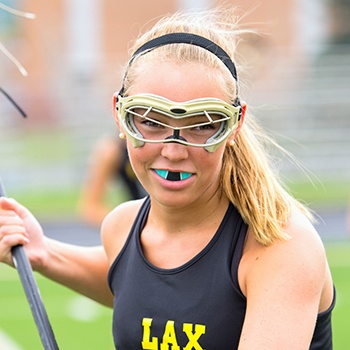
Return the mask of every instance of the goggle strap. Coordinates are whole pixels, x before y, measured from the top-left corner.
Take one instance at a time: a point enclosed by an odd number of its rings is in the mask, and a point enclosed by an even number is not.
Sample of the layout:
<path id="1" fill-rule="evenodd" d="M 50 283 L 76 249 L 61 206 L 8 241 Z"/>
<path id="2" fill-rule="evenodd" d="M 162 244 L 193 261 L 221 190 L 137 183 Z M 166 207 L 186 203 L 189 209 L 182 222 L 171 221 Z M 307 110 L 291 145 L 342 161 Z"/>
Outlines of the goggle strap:
<path id="1" fill-rule="evenodd" d="M 240 121 L 242 114 L 242 107 L 239 97 L 236 97 L 232 105 L 235 107 L 239 107 L 238 120 L 239 121 Z"/>

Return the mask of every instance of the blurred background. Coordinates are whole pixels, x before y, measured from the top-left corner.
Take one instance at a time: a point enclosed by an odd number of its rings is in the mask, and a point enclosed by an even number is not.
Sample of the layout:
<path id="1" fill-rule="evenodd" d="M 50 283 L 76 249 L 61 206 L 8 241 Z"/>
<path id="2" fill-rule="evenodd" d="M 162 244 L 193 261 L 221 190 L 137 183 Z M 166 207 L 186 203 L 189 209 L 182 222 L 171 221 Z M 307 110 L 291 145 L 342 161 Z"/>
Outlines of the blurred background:
<path id="1" fill-rule="evenodd" d="M 60 239 L 88 245 L 98 243 L 98 230 L 81 222 L 77 210 L 77 202 L 89 163 L 89 156 L 95 142 L 102 134 L 109 133 L 117 137 L 118 133 L 113 119 L 111 101 L 112 94 L 120 88 L 123 69 L 130 45 L 140 32 L 152 26 L 161 16 L 179 10 L 201 10 L 216 6 L 222 2 L 211 0 L 130 0 L 125 2 L 112 0 L 0 0 L 1 4 L 37 15 L 33 20 L 14 15 L 0 8 L 0 43 L 19 60 L 29 74 L 25 78 L 10 59 L 0 51 L 0 87 L 12 96 L 29 117 L 25 121 L 4 96 L 0 93 L 0 175 L 9 195 L 16 198 L 29 207 L 41 221 L 48 234 Z M 299 167 L 285 157 L 276 154 L 276 162 L 281 170 L 281 176 L 295 196 L 309 204 L 320 217 L 318 229 L 330 255 L 334 275 L 339 276 L 337 335 L 337 349 L 346 349 L 350 339 L 343 326 L 345 311 L 349 314 L 350 273 L 350 250 L 347 222 L 350 194 L 350 0 L 238 0 L 225 2 L 226 6 L 237 6 L 244 27 L 257 29 L 261 35 L 247 35 L 238 47 L 243 66 L 239 75 L 242 85 L 241 94 L 268 133 L 298 159 Z M 85 345 L 66 345 L 67 349 L 96 349 L 84 335 Z M 0 295 L 0 314 L 4 315 L 1 305 L 9 307 L 7 296 L 14 296 L 12 292 Z M 62 338 L 67 330 L 68 315 L 63 321 L 55 323 L 56 329 L 62 329 Z M 11 329 L 7 329 L 9 318 L 5 318 L 0 323 L 0 346 L 2 329 L 11 334 Z M 1 272 L 7 282 L 15 279 L 7 269 Z M 109 337 L 110 315 L 101 313 L 106 316 L 107 333 L 99 332 Z M 116 194 L 112 199 L 116 203 L 123 200 L 123 195 Z M 19 302 L 25 303 L 24 296 L 19 293 Z M 40 283 L 48 290 L 57 288 Z M 37 347 L 25 345 L 22 349 L 33 349 Z M 113 190 L 117 193 L 124 191 L 120 187 Z M 21 316 L 10 318 L 16 323 Z M 25 328 L 35 333 L 26 322 Z M 60 289 L 56 296 L 67 292 Z M 98 327 L 94 322 L 91 329 Z"/>

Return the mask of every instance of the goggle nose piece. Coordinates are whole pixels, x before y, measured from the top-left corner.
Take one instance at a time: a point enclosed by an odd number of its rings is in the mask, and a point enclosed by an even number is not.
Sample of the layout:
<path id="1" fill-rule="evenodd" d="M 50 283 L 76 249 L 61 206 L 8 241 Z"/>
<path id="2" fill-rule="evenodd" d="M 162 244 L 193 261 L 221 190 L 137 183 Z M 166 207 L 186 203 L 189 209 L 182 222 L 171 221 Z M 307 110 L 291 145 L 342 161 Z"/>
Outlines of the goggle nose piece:
<path id="1" fill-rule="evenodd" d="M 174 134 L 167 137 L 165 140 L 174 140 L 167 143 L 173 142 L 175 143 L 179 140 L 186 142 L 188 141 L 184 138 L 185 137 L 180 136 L 180 130 L 175 129 L 174 132 Z"/>

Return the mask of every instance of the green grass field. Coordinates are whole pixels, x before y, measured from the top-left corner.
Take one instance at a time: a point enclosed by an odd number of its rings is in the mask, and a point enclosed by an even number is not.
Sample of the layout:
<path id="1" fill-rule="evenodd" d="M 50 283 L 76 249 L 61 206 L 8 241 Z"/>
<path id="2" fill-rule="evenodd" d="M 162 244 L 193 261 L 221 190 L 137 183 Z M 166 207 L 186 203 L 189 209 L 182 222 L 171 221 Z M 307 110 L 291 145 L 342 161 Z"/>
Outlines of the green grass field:
<path id="1" fill-rule="evenodd" d="M 333 278 L 336 287 L 337 295 L 336 306 L 333 315 L 333 328 L 334 350 L 345 350 L 350 349 L 350 334 L 349 330 L 350 320 L 350 241 L 334 243 L 327 243 L 326 248 L 328 259 L 330 265 Z"/>
<path id="2" fill-rule="evenodd" d="M 60 349 L 68 350 L 113 349 L 113 344 L 111 332 L 111 309 L 102 306 L 36 274 L 35 276 L 51 323 Z M 8 345 L 3 347 L 2 339 L 5 335 L 13 340 L 20 347 L 17 349 L 30 350 L 42 349 L 41 341 L 16 270 L 0 264 L 0 350 L 18 350 Z"/>
<path id="3" fill-rule="evenodd" d="M 111 330 L 111 310 L 82 297 L 67 289 L 35 274 L 44 302 L 60 348 L 64 350 L 86 350 L 113 349 Z M 41 342 L 21 285 L 15 270 L 0 264 L 0 350 L 31 350 L 42 349 Z M 326 249 L 337 291 L 337 302 L 333 317 L 334 350 L 345 350 L 350 348 L 350 334 L 349 330 L 350 318 L 350 241 L 340 243 L 327 243 Z M 3 345 L 5 335 L 17 343 L 18 348 Z"/>

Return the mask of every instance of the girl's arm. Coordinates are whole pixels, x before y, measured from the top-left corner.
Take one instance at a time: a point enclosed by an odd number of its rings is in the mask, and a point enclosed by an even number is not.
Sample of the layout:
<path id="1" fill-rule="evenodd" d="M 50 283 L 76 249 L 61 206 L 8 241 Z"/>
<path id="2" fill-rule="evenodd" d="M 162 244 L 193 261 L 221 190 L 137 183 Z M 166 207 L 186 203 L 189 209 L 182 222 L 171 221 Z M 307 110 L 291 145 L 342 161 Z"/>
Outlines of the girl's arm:
<path id="1" fill-rule="evenodd" d="M 107 277 L 108 265 L 106 256 L 102 247 L 81 247 L 64 243 L 50 239 L 44 236 L 41 226 L 31 213 L 24 207 L 12 199 L 0 198 L 0 261 L 13 266 L 11 251 L 12 247 L 19 244 L 23 245 L 30 262 L 34 270 L 51 279 L 96 301 L 106 305 L 112 306 L 112 296 L 107 283 Z"/>
<path id="2" fill-rule="evenodd" d="M 239 278 L 242 291 L 247 296 L 247 310 L 238 350 L 250 350 L 254 349 L 267 350 L 309 349 L 315 326 L 318 313 L 327 309 L 332 301 L 332 283 L 323 246 L 317 234 L 311 225 L 303 215 L 295 212 L 286 230 L 292 239 L 284 242 L 276 242 L 268 247 L 261 246 L 249 234 L 240 267 Z"/>

